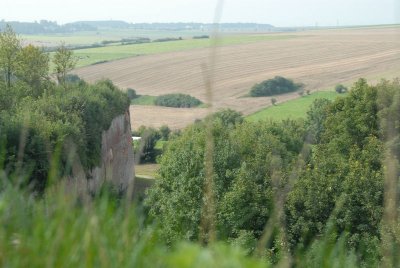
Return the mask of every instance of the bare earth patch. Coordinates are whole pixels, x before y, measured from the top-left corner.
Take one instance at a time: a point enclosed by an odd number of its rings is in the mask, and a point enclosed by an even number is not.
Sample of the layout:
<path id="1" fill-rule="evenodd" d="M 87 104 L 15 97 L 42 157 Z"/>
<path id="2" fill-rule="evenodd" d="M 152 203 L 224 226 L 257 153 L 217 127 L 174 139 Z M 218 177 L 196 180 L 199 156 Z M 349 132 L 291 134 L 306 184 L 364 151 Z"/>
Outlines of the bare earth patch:
<path id="1" fill-rule="evenodd" d="M 399 74 L 400 68 L 400 28 L 381 28 L 311 31 L 297 33 L 297 38 L 259 42 L 249 44 L 218 47 L 217 62 L 214 74 L 215 85 L 213 91 L 215 109 L 231 108 L 248 115 L 270 105 L 270 98 L 255 98 L 243 97 L 255 83 L 280 75 L 305 84 L 307 89 L 312 91 L 332 87 L 338 83 L 347 84 L 363 76 L 375 80 L 381 77 L 390 78 Z M 141 95 L 160 95 L 170 93 L 182 93 L 192 95 L 205 102 L 204 79 L 201 66 L 209 62 L 210 49 L 196 49 L 194 50 L 130 58 L 78 69 L 74 72 L 90 82 L 105 78 L 109 78 L 119 86 L 124 88 L 132 87 Z M 131 111 L 133 127 L 136 128 L 141 125 L 158 126 L 166 124 L 173 128 L 181 128 L 197 119 L 204 118 L 208 109 L 179 109 L 150 106 L 132 106 Z M 275 97 L 280 102 L 299 97 L 296 93 Z"/>

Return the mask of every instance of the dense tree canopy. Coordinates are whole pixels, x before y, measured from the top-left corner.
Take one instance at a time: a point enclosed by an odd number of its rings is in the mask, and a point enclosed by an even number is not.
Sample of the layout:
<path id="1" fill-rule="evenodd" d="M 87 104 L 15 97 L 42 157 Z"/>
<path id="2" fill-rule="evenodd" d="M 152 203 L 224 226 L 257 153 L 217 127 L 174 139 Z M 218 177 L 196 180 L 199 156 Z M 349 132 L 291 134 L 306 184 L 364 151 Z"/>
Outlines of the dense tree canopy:
<path id="1" fill-rule="evenodd" d="M 194 97 L 184 94 L 165 94 L 167 95 L 162 95 L 157 97 L 155 101 L 155 105 L 162 106 L 180 108 L 185 108 L 196 107 L 203 103 L 202 102 Z"/>
<path id="2" fill-rule="evenodd" d="M 254 241 L 260 237 L 273 208 L 273 196 L 276 188 L 282 187 L 287 179 L 290 165 L 296 158 L 302 147 L 303 141 L 303 128 L 296 122 L 288 121 L 281 124 L 269 122 L 257 123 L 250 123 L 244 122 L 231 111 L 223 111 L 208 119 L 213 121 L 214 153 L 214 193 L 216 201 L 217 215 L 217 227 L 219 237 L 225 239 L 239 239 L 244 235 L 250 238 Z M 147 202 L 150 208 L 151 215 L 156 216 L 160 220 L 165 238 L 171 241 L 181 238 L 197 239 L 199 235 L 200 216 L 204 198 L 203 193 L 205 168 L 204 164 L 206 135 L 205 122 L 200 122 L 184 131 L 180 137 L 169 143 L 167 150 L 161 158 L 160 176 L 154 188 L 150 190 Z"/>
<path id="3" fill-rule="evenodd" d="M 63 79 L 63 87 L 48 79 L 49 61 L 49 56 L 40 49 L 31 45 L 22 48 L 20 42 L 9 27 L 5 32 L 0 34 L 0 65 L 5 74 L 0 80 L 0 166 L 9 174 L 18 173 L 17 176 L 23 176 L 21 183 L 31 185 L 41 192 L 46 184 L 52 161 L 60 161 L 57 170 L 59 177 L 68 176 L 71 171 L 71 163 L 76 160 L 80 162 L 86 172 L 100 163 L 101 139 L 102 131 L 108 129 L 113 118 L 125 112 L 129 104 L 129 100 L 125 94 L 107 80 L 90 85 L 80 80 L 76 82 L 69 82 Z M 64 90 L 67 85 L 69 90 Z"/>
<path id="4" fill-rule="evenodd" d="M 376 86 L 371 86 L 363 79 L 359 79 L 346 96 L 338 98 L 333 102 L 322 99 L 315 101 L 311 107 L 305 121 L 295 121 L 250 123 L 244 122 L 230 110 L 217 114 L 206 120 L 212 120 L 214 145 L 214 191 L 216 212 L 216 226 L 218 238 L 245 245 L 250 250 L 254 250 L 256 241 L 262 236 L 263 229 L 270 218 L 281 197 L 284 201 L 284 213 L 281 218 L 285 226 L 282 234 L 284 238 L 280 244 L 266 244 L 274 253 L 279 246 L 287 244 L 293 255 L 306 250 L 323 236 L 330 240 L 342 239 L 345 249 L 357 251 L 359 260 L 365 265 L 374 265 L 380 260 L 381 226 L 383 212 L 384 184 L 386 145 L 393 151 L 393 155 L 399 156 L 400 106 L 399 98 L 400 86 L 398 80 L 391 82 L 383 81 Z M 181 136 L 170 143 L 161 159 L 159 177 L 147 200 L 151 214 L 161 222 L 162 234 L 170 241 L 183 238 L 195 240 L 199 238 L 202 208 L 204 204 L 205 162 L 206 124 L 202 122 L 186 129 Z M 309 148 L 307 142 L 314 144 Z"/>
<path id="5" fill-rule="evenodd" d="M 294 83 L 292 80 L 279 76 L 277 76 L 272 79 L 267 80 L 253 86 L 250 92 L 250 96 L 254 97 L 269 96 L 277 95 L 296 91 L 302 88 L 303 88 L 303 84 L 298 83 Z"/>

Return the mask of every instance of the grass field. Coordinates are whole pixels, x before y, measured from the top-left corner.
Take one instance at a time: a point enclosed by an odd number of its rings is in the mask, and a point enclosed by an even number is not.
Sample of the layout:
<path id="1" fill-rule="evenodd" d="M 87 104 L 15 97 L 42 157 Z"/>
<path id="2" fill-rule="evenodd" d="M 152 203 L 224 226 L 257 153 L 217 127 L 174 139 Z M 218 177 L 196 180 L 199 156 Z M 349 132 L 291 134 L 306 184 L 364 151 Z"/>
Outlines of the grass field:
<path id="1" fill-rule="evenodd" d="M 155 178 L 159 165 L 157 164 L 142 164 L 138 165 L 135 165 L 135 173 L 137 177 L 150 178 Z"/>
<path id="2" fill-rule="evenodd" d="M 246 120 L 251 121 L 255 121 L 267 119 L 277 120 L 292 119 L 305 118 L 308 110 L 314 100 L 321 98 L 325 98 L 331 100 L 333 100 L 340 95 L 333 91 L 318 91 L 320 92 L 315 92 L 310 95 L 306 95 L 302 97 L 282 103 L 277 103 L 277 105 L 269 107 L 265 109 L 259 111 L 246 117 Z"/>
<path id="3" fill-rule="evenodd" d="M 116 30 L 86 31 L 62 34 L 32 35 L 23 34 L 19 36 L 24 40 L 40 45 L 40 44 L 48 46 L 56 46 L 63 42 L 69 45 L 88 45 L 101 42 L 105 40 L 110 40 L 117 41 L 126 38 L 146 37 L 151 39 L 166 38 L 176 38 L 180 37 L 185 38 L 191 38 L 194 36 L 207 34 L 202 31 L 184 30 L 180 31 L 160 30 L 149 30 L 127 29 Z"/>
<path id="4" fill-rule="evenodd" d="M 169 52 L 181 51 L 199 48 L 204 48 L 209 47 L 211 43 L 209 39 L 185 39 L 179 41 L 159 42 L 140 44 L 108 46 L 104 47 L 75 50 L 74 53 L 79 59 L 77 67 L 85 66 L 105 61 L 109 61 L 143 55 L 148 55 Z M 268 34 L 260 35 L 246 35 L 226 36 L 221 39 L 219 44 L 223 46 L 230 45 L 237 45 L 269 40 L 277 40 L 294 38 L 294 35 Z"/>
<path id="5" fill-rule="evenodd" d="M 155 96 L 143 95 L 139 96 L 139 97 L 132 100 L 131 99 L 131 104 L 134 105 L 151 105 L 149 106 L 155 105 L 155 100 L 157 97 Z"/>

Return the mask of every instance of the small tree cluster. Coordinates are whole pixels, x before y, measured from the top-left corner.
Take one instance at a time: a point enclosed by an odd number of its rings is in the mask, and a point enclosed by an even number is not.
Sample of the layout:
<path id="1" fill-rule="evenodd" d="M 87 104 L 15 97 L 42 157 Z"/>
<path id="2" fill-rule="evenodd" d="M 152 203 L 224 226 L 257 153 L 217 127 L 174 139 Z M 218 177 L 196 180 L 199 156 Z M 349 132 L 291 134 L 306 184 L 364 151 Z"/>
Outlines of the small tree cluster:
<path id="1" fill-rule="evenodd" d="M 155 147 L 158 141 L 168 141 L 171 133 L 170 127 L 164 125 L 157 129 L 150 127 L 141 126 L 138 130 L 133 132 L 132 135 L 136 136 L 141 137 L 140 141 L 134 145 L 134 150 L 135 154 L 139 156 L 141 163 L 153 163 L 157 160 L 155 159 L 163 152 Z"/>
<path id="2" fill-rule="evenodd" d="M 304 86 L 305 85 L 299 83 L 295 83 L 291 80 L 280 76 L 276 76 L 275 78 L 267 80 L 263 82 L 252 87 L 251 91 L 250 92 L 250 96 L 254 97 L 269 96 L 283 94 L 296 91 L 303 88 Z"/>
<path id="3" fill-rule="evenodd" d="M 155 103 L 155 105 L 160 106 L 172 107 L 179 108 L 187 108 L 196 107 L 202 104 L 202 102 L 196 98 L 189 95 L 183 94 L 165 94 L 167 95 L 162 95 L 156 98 Z"/>

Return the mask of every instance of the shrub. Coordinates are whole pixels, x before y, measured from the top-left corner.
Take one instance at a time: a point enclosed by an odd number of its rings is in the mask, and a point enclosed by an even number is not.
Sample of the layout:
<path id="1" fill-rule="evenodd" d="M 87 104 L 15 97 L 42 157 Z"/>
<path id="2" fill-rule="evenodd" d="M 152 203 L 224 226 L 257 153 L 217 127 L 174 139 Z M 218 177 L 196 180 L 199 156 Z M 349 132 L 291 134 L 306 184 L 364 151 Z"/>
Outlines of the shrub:
<path id="1" fill-rule="evenodd" d="M 302 89 L 304 85 L 300 83 L 295 83 L 291 80 L 280 76 L 276 76 L 275 78 L 267 80 L 259 84 L 257 84 L 252 88 L 250 92 L 250 96 L 254 97 L 267 96 L 277 95 L 296 91 L 297 90 Z"/>
<path id="2" fill-rule="evenodd" d="M 127 91 L 128 98 L 131 100 L 136 98 L 139 96 L 137 95 L 135 90 L 131 88 L 128 88 Z"/>
<path id="3" fill-rule="evenodd" d="M 339 84 L 335 86 L 335 91 L 340 94 L 345 93 L 348 91 L 347 87 L 343 86 L 345 85 Z"/>
<path id="4" fill-rule="evenodd" d="M 155 103 L 155 105 L 160 106 L 172 107 L 179 108 L 185 108 L 196 107 L 203 103 L 202 102 L 194 97 L 184 94 L 169 94 L 165 95 L 162 95 L 156 98 Z"/>

